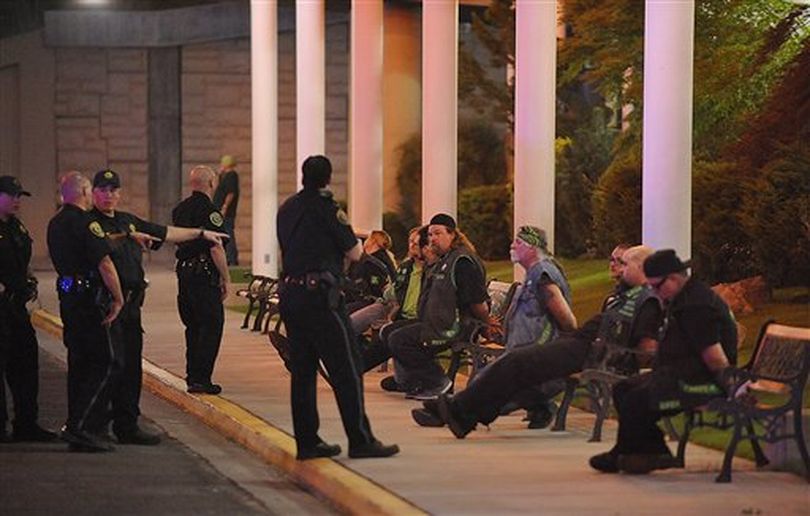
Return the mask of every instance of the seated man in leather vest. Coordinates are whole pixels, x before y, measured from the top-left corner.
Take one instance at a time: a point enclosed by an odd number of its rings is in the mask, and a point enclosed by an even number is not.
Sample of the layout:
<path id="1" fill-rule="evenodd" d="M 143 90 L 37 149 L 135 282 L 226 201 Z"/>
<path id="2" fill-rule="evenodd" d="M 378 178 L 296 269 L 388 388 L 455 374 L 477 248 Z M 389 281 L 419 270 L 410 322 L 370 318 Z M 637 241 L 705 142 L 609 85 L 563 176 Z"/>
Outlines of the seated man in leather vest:
<path id="1" fill-rule="evenodd" d="M 651 352 L 656 349 L 659 330 L 662 322 L 662 312 L 659 300 L 652 293 L 643 270 L 643 261 L 654 251 L 645 245 L 629 248 L 622 256 L 623 266 L 622 281 L 611 295 L 604 302 L 602 312 L 589 320 L 577 331 L 564 335 L 544 346 L 528 346 L 504 355 L 490 365 L 463 391 L 452 397 L 442 396 L 434 403 L 426 402 L 425 408 L 437 412 L 457 438 L 463 438 L 480 423 L 488 425 L 496 419 L 505 405 L 524 391 L 558 378 L 563 378 L 582 370 L 601 348 L 593 343 L 602 340 Z"/>
<path id="2" fill-rule="evenodd" d="M 438 256 L 438 260 L 432 267 L 423 286 L 418 312 L 420 318 L 418 323 L 411 324 L 390 333 L 387 343 L 394 359 L 398 361 L 407 375 L 411 388 L 410 398 L 418 399 L 432 399 L 450 389 L 452 385 L 435 359 L 436 352 L 446 348 L 446 344 L 462 335 L 465 320 L 477 319 L 486 323 L 488 327 L 496 323 L 490 321 L 484 268 L 473 247 L 456 226 L 455 220 L 447 214 L 437 214 L 429 222 L 429 244 Z"/>

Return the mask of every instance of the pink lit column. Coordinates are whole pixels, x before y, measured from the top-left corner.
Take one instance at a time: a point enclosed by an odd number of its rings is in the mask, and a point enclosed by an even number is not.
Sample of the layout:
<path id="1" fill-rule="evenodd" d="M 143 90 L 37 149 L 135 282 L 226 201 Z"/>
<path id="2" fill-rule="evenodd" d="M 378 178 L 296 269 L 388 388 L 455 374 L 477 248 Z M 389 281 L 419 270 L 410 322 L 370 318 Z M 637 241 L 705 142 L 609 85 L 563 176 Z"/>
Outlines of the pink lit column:
<path id="1" fill-rule="evenodd" d="M 355 229 L 359 231 L 382 229 L 383 184 L 383 9 L 382 0 L 353 0 L 351 14 L 350 117 L 350 151 L 349 204 L 350 218 Z"/>
<path id="2" fill-rule="evenodd" d="M 422 4 L 423 36 L 422 68 L 422 220 L 426 223 L 435 213 L 444 212 L 456 217 L 457 207 L 457 63 L 458 41 L 458 4 L 456 0 L 424 0 Z"/>
<path id="3" fill-rule="evenodd" d="M 555 82 L 557 17 L 555 0 L 517 0 L 516 7 L 515 126 L 514 217 L 515 231 L 519 225 L 531 224 L 542 228 L 547 232 L 549 248 L 553 251 L 554 239 L 554 218 L 555 156 L 554 151 L 555 129 Z"/>
<path id="4" fill-rule="evenodd" d="M 323 0 L 296 0 L 296 126 L 297 188 L 301 189 L 301 165 L 307 156 L 325 153 L 325 6 Z"/>
<path id="5" fill-rule="evenodd" d="M 645 17 L 643 145 L 642 214 L 642 238 L 644 243 L 655 248 L 674 248 L 684 260 L 691 256 L 691 178 L 694 0 L 647 0 Z"/>
<path id="6" fill-rule="evenodd" d="M 251 0 L 251 73 L 252 167 L 252 274 L 278 277 L 278 246 L 276 234 L 276 216 L 278 200 L 277 175 L 277 148 L 278 142 L 277 117 L 277 5 L 275 0 Z"/>

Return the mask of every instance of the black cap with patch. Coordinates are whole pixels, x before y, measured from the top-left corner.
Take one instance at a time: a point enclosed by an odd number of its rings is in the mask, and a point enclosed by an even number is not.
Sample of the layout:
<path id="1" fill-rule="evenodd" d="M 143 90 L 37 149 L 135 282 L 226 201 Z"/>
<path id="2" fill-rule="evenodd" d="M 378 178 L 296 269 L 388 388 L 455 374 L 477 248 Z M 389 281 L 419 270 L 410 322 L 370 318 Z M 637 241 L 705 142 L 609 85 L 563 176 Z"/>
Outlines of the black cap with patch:
<path id="1" fill-rule="evenodd" d="M 5 193 L 12 196 L 30 196 L 31 194 L 27 191 L 23 190 L 19 181 L 15 176 L 5 175 L 0 177 L 0 193 Z"/>
<path id="2" fill-rule="evenodd" d="M 120 176 L 114 171 L 109 169 L 105 169 L 96 173 L 93 180 L 93 188 L 101 188 L 110 186 L 114 188 L 121 188 Z"/>

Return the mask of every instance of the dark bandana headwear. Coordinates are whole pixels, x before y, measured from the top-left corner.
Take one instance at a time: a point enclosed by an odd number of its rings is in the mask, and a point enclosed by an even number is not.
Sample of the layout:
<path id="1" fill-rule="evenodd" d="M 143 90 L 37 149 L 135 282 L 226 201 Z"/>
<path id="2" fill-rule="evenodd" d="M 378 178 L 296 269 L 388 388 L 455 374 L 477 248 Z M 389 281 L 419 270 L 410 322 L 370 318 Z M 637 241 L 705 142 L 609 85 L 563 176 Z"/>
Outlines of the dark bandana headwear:
<path id="1" fill-rule="evenodd" d="M 433 216 L 430 221 L 428 225 L 441 225 L 453 230 L 456 228 L 456 223 L 452 216 L 444 213 L 440 213 Z"/>
<path id="2" fill-rule="evenodd" d="M 537 227 L 528 225 L 520 227 L 517 234 L 517 238 L 521 239 L 528 244 L 545 251 L 547 250 L 547 239 L 545 231 Z"/>

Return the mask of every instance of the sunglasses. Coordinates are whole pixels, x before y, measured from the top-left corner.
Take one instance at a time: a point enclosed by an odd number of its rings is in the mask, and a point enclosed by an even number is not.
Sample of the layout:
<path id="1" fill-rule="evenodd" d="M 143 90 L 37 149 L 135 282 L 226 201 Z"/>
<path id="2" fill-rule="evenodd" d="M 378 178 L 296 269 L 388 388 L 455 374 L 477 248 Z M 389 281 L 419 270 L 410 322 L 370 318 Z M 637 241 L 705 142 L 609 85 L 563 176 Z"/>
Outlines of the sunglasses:
<path id="1" fill-rule="evenodd" d="M 651 288 L 657 290 L 661 288 L 662 286 L 670 277 L 671 276 L 667 275 L 660 280 L 656 282 L 648 282 L 651 287 Z"/>

